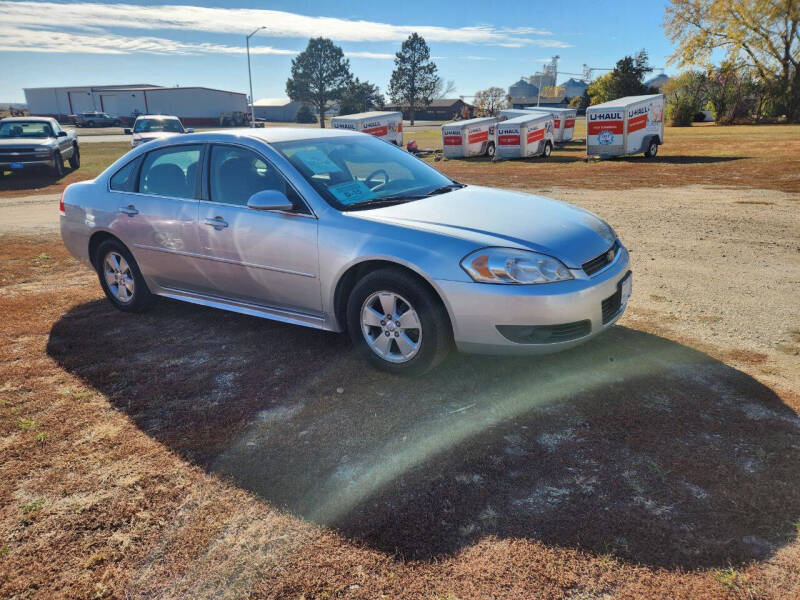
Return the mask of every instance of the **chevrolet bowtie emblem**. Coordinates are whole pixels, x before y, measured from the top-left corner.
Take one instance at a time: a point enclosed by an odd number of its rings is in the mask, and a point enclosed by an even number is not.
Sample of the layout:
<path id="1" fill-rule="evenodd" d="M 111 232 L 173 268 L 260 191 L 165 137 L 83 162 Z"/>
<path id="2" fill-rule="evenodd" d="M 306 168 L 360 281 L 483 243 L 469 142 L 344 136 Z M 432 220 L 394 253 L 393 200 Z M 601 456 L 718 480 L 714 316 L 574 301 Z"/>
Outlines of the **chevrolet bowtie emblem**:
<path id="1" fill-rule="evenodd" d="M 613 260 L 615 256 L 615 252 L 614 249 L 612 249 L 608 251 L 607 256 L 608 262 L 614 261 Z"/>

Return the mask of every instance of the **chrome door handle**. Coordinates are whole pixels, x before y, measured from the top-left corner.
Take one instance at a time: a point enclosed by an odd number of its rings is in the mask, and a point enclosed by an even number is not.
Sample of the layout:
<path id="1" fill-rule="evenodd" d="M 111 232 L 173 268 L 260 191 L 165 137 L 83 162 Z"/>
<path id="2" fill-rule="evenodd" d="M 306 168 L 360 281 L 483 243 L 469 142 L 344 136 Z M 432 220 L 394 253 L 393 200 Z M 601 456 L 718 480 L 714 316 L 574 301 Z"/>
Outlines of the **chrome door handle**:
<path id="1" fill-rule="evenodd" d="M 133 216 L 139 213 L 139 212 L 135 207 L 135 206 L 131 204 L 126 207 L 120 207 L 119 210 L 120 213 L 125 214 L 129 216 Z"/>
<path id="2" fill-rule="evenodd" d="M 217 229 L 228 228 L 228 223 L 218 216 L 212 219 L 208 218 L 204 220 L 205 225 L 211 226 Z"/>

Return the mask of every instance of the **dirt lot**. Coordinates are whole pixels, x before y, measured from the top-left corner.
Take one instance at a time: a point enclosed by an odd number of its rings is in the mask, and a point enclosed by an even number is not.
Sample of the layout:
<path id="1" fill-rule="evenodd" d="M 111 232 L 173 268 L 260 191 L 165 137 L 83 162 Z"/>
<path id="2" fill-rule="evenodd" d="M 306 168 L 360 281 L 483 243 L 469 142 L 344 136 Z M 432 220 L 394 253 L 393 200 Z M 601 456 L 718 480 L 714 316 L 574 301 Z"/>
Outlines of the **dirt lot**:
<path id="1" fill-rule="evenodd" d="M 618 598 L 797 598 L 800 594 L 800 216 L 797 193 L 726 186 L 727 173 L 708 171 L 706 184 L 609 190 L 571 187 L 568 175 L 510 181 L 487 171 L 497 166 L 447 161 L 445 169 L 464 169 L 463 180 L 538 191 L 582 205 L 608 219 L 631 250 L 635 278 L 632 304 L 617 328 L 577 350 L 547 358 L 518 359 L 454 356 L 428 378 L 397 379 L 366 369 L 341 336 L 165 301 L 143 317 L 120 314 L 103 301 L 96 278 L 66 255 L 53 230 L 16 229 L 0 238 L 0 598 L 557 598 L 587 600 Z"/>

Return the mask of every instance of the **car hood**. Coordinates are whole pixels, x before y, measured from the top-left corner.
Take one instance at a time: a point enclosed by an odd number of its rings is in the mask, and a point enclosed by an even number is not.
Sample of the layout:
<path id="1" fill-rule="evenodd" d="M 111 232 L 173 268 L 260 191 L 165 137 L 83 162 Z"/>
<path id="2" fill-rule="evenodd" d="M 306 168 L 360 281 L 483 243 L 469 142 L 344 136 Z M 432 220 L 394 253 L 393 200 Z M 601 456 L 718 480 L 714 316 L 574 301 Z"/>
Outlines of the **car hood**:
<path id="1" fill-rule="evenodd" d="M 345 213 L 350 216 L 379 221 L 421 230 L 431 231 L 473 242 L 479 247 L 494 246 L 522 248 L 544 253 L 560 259 L 569 267 L 578 268 L 585 262 L 602 254 L 613 244 L 615 237 L 613 230 L 600 218 L 586 210 L 554 199 L 523 193 L 476 186 L 470 186 L 420 200 L 383 208 Z"/>
<path id="2" fill-rule="evenodd" d="M 49 147 L 53 146 L 56 141 L 52 138 L 2 138 L 0 141 L 0 147 L 16 147 L 21 146 L 34 147 L 38 146 Z"/>

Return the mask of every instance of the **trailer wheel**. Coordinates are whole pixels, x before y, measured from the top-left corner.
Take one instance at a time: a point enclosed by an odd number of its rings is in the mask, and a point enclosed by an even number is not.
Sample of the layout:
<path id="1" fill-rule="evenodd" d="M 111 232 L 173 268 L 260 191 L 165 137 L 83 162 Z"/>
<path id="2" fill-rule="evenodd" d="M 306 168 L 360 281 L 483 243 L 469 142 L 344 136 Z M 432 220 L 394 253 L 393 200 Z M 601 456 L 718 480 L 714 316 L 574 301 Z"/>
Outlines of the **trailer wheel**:
<path id="1" fill-rule="evenodd" d="M 552 152 L 552 145 L 548 140 L 545 144 L 543 151 L 541 156 L 544 158 L 549 158 Z"/>
<path id="2" fill-rule="evenodd" d="M 486 156 L 490 158 L 494 158 L 495 154 L 495 145 L 493 142 L 489 142 L 489 143 L 486 150 Z"/>
<path id="3" fill-rule="evenodd" d="M 652 138 L 649 143 L 647 150 L 644 152 L 644 156 L 648 158 L 652 158 L 656 156 L 658 151 L 658 138 Z"/>

